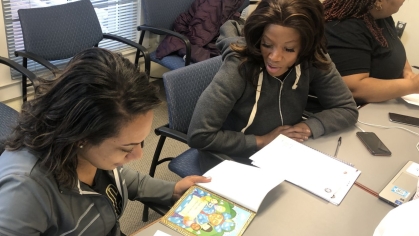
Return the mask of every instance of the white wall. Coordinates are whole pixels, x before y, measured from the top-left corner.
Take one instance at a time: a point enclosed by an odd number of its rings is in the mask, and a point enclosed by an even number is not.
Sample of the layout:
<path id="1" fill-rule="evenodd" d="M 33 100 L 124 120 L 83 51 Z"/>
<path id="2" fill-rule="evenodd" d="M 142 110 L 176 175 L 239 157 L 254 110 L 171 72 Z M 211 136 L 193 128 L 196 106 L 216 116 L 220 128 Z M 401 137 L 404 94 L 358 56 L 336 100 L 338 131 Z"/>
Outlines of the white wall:
<path id="1" fill-rule="evenodd" d="M 393 15 L 394 20 L 397 24 L 397 21 L 407 22 L 407 24 L 401 39 L 405 47 L 407 53 L 407 57 L 410 64 L 413 65 L 419 66 L 419 16 L 418 12 L 419 8 L 419 0 L 406 0 L 403 5 L 400 9 L 399 12 Z M 419 73 L 419 69 L 414 72 Z"/>
<path id="2" fill-rule="evenodd" d="M 10 99 L 14 97 L 19 96 L 21 95 L 19 83 L 16 84 L 16 81 L 12 81 L 11 79 L 10 72 L 10 68 L 4 65 L 0 65 L 0 101 L 2 101 Z M 2 5 L 0 3 L 0 56 L 8 58 L 7 45 L 6 40 L 6 36 L 4 24 L 3 13 Z"/>

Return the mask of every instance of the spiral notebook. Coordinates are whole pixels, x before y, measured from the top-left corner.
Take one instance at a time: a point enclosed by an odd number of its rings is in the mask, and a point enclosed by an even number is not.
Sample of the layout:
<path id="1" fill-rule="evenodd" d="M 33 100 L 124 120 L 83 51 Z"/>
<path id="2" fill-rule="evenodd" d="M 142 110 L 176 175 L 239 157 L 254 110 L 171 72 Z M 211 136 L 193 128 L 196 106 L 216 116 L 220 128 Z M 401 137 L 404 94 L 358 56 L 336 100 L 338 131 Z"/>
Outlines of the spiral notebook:
<path id="1" fill-rule="evenodd" d="M 361 171 L 354 168 L 351 164 L 335 158 L 314 149 L 287 137 L 283 135 L 280 135 L 268 145 L 250 157 L 252 164 L 266 170 L 274 170 L 288 181 L 336 205 L 340 204 L 345 196 L 361 173 Z"/>

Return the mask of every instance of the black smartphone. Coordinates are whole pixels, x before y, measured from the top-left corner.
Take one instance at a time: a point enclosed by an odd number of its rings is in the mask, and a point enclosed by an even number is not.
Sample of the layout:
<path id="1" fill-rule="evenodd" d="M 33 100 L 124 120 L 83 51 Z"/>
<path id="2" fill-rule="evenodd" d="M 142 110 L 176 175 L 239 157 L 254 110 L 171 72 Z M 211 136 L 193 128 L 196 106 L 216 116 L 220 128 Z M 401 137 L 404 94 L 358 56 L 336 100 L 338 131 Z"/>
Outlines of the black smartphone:
<path id="1" fill-rule="evenodd" d="M 357 136 L 362 142 L 372 155 L 381 156 L 390 156 L 391 152 L 378 137 L 375 133 L 371 132 L 356 132 Z"/>
<path id="2" fill-rule="evenodd" d="M 389 116 L 389 120 L 393 122 L 405 124 L 419 127 L 419 118 L 410 116 L 402 115 L 403 114 L 391 113 L 390 111 Z"/>

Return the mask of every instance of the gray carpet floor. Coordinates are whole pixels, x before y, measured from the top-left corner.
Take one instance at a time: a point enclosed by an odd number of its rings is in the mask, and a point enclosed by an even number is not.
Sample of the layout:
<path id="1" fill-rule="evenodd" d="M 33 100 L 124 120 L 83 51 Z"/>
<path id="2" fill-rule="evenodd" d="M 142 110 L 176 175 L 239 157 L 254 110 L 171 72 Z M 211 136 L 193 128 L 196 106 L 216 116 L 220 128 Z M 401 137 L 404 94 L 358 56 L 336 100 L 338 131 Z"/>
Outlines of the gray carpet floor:
<path id="1" fill-rule="evenodd" d="M 141 173 L 148 173 L 151 162 L 159 137 L 154 133 L 154 129 L 168 123 L 168 115 L 166 99 L 163 84 L 161 78 L 152 82 L 153 83 L 160 87 L 160 97 L 163 102 L 154 112 L 154 117 L 152 131 L 146 139 L 145 142 L 143 157 L 139 160 L 133 161 L 124 166 L 130 168 Z M 149 214 L 149 221 L 145 223 L 142 220 L 143 203 L 138 202 L 129 202 L 120 220 L 122 232 L 129 235 L 148 224 L 154 221 L 160 217 L 160 215 L 150 209 Z M 187 150 L 188 146 L 178 141 L 167 138 L 160 157 L 160 158 L 169 157 L 174 157 Z M 181 178 L 169 170 L 166 162 L 157 167 L 155 178 L 171 181 L 177 181 Z"/>

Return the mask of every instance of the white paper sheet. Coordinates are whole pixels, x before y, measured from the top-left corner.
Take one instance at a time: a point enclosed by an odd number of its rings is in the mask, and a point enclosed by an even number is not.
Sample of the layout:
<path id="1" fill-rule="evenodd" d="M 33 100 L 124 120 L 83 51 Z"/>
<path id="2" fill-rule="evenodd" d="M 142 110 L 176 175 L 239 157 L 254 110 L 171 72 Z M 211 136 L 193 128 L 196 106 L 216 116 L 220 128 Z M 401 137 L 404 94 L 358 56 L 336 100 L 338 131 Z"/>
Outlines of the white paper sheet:
<path id="1" fill-rule="evenodd" d="M 252 156 L 253 164 L 265 170 L 273 170 L 284 175 L 286 180 L 311 192 L 337 205 L 341 202 L 361 172 L 353 167 L 338 160 L 282 135 L 280 135 L 268 145 Z"/>
<path id="2" fill-rule="evenodd" d="M 171 235 L 159 230 L 157 230 L 154 235 L 155 236 L 171 236 Z"/>
<path id="3" fill-rule="evenodd" d="M 284 181 L 284 177 L 278 174 L 262 170 L 259 168 L 231 161 L 224 161 L 205 173 L 204 176 L 209 176 L 213 178 L 210 183 L 198 183 L 198 185 L 251 210 L 256 213 L 261 203 L 269 191 Z"/>
<path id="4" fill-rule="evenodd" d="M 419 106 L 419 94 L 411 94 L 409 95 L 403 96 L 402 99 L 403 99 L 408 103 Z"/>

